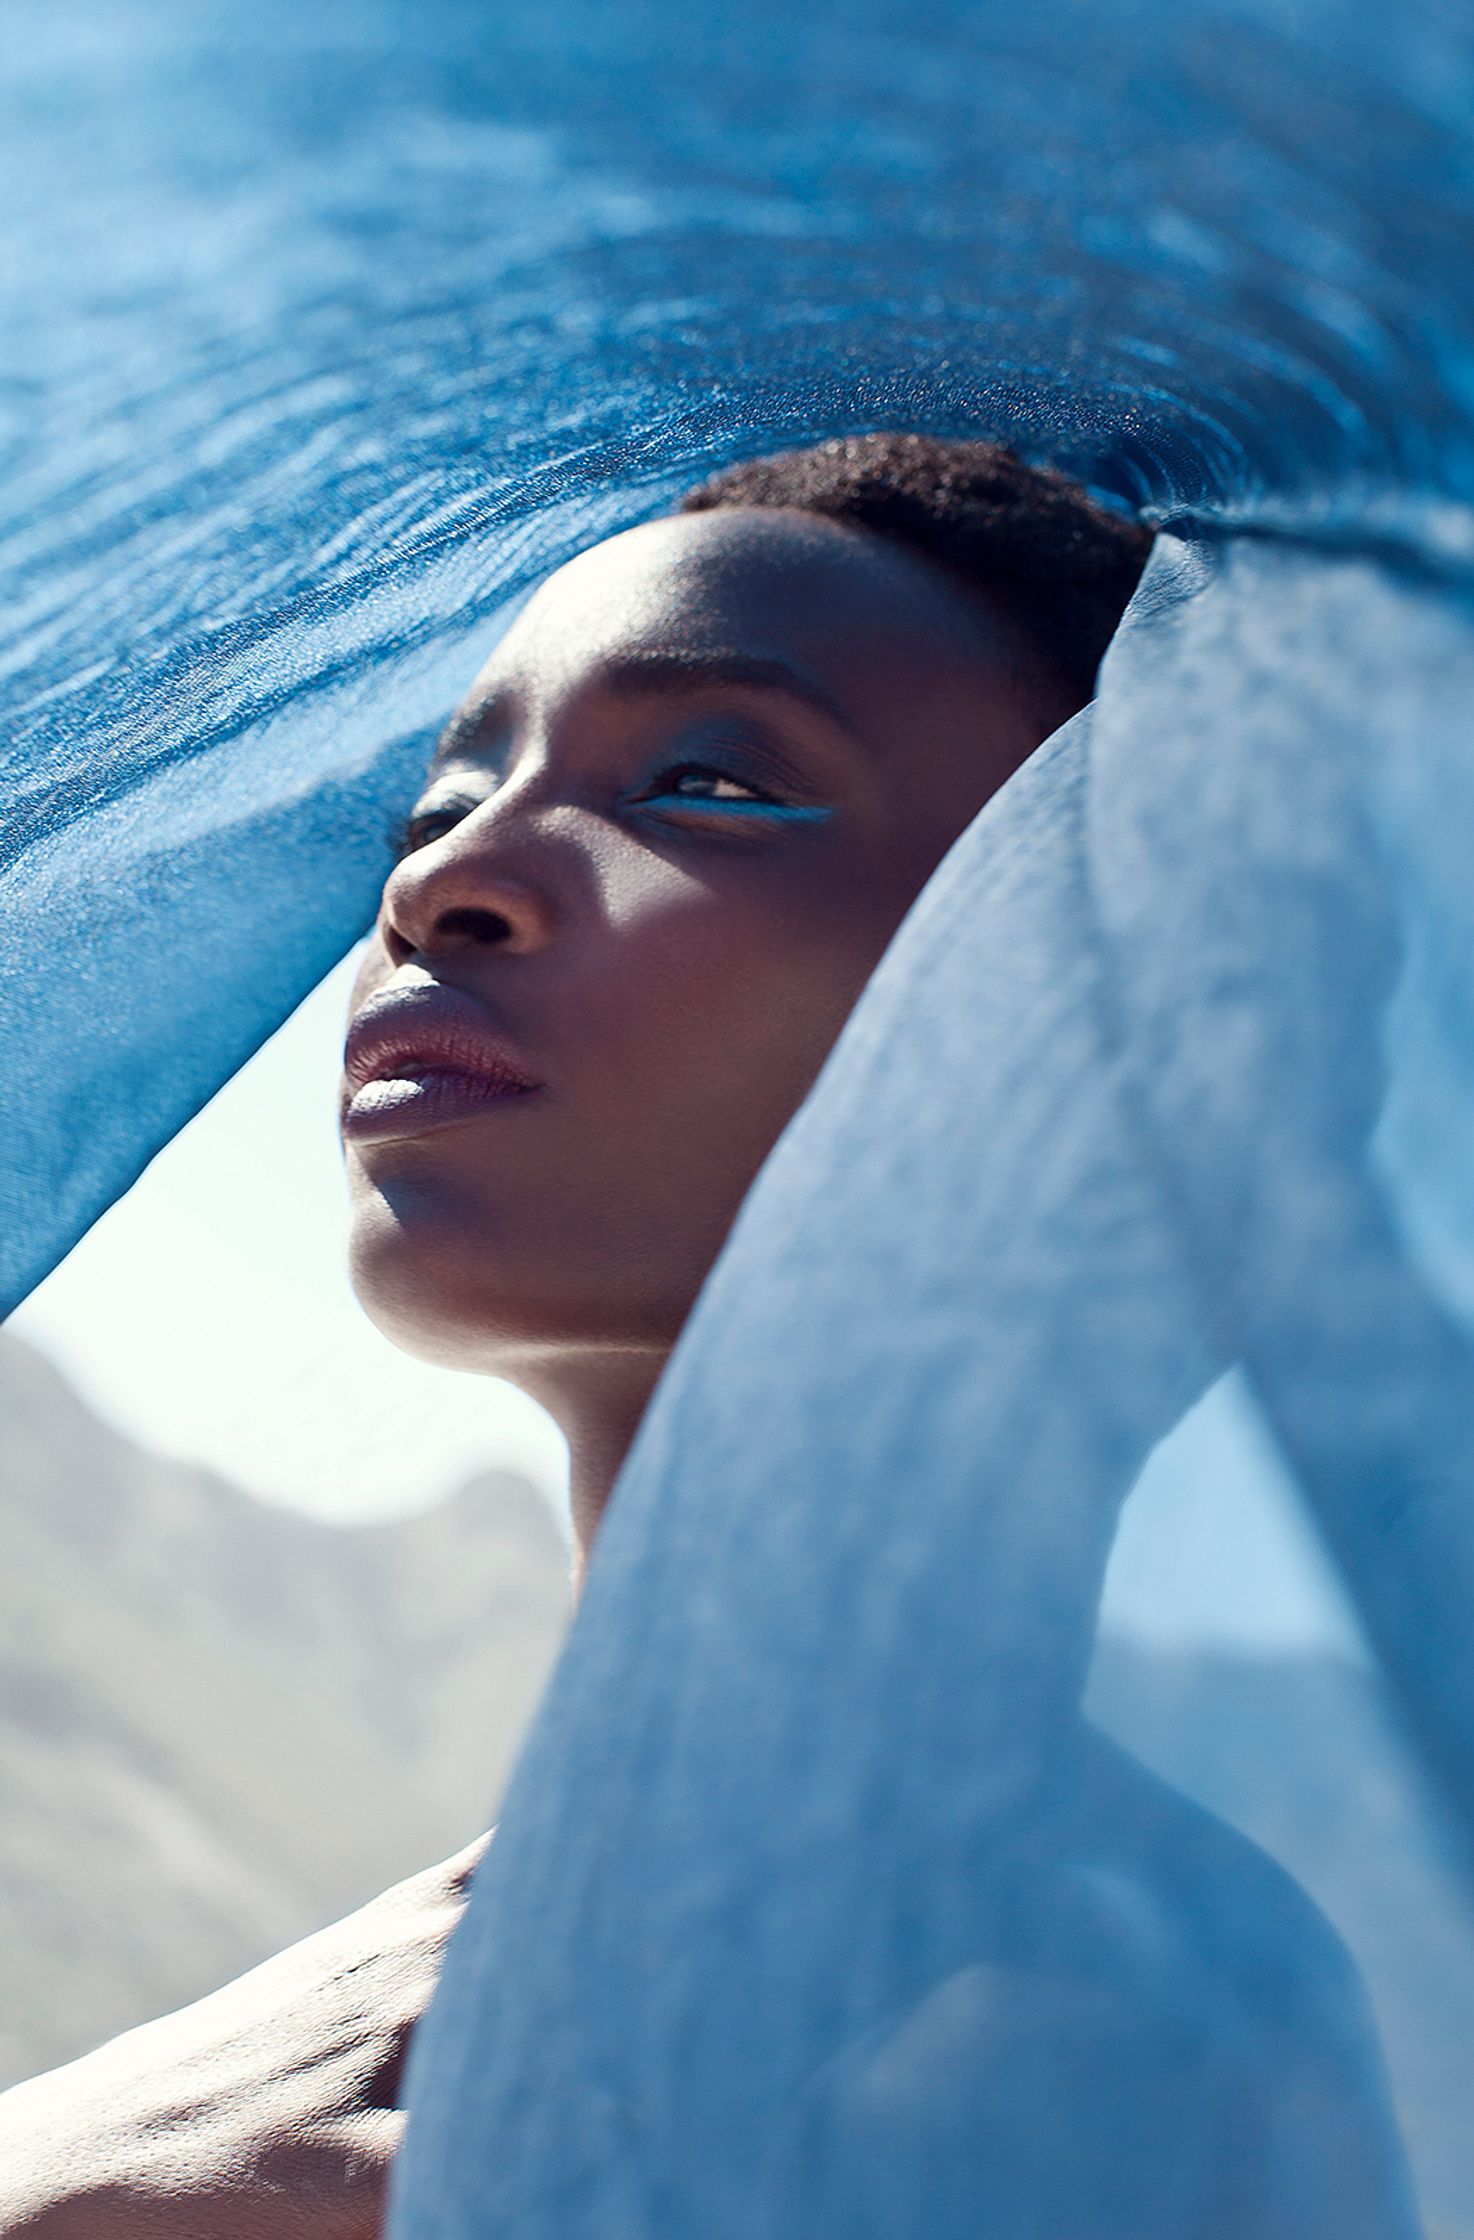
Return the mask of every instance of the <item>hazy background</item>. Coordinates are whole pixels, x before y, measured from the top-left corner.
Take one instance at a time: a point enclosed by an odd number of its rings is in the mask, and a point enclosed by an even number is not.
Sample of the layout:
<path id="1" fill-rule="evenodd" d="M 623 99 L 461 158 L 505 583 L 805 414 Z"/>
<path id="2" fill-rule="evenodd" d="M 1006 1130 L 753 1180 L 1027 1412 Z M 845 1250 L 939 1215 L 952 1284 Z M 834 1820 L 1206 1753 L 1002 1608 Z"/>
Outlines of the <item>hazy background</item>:
<path id="1" fill-rule="evenodd" d="M 334 1120 L 339 1053 L 354 959 L 348 959 L 167 1150 L 7 1325 L 54 1361 L 103 1419 L 157 1453 L 205 1464 L 249 1492 L 342 1523 L 421 1510 L 482 1468 L 514 1468 L 527 1474 L 561 1510 L 565 1469 L 563 1442 L 542 1412 L 504 1383 L 435 1370 L 401 1355 L 376 1333 L 356 1305 L 345 1275 L 346 1202 Z M 1353 1645 L 1354 1634 L 1340 1597 L 1265 1438 L 1241 1395 L 1220 1387 L 1159 1450 L 1130 1503 L 1108 1589 L 1106 1623 L 1139 1639 L 1171 1644 L 1213 1641 L 1258 1649 Z"/>
<path id="2" fill-rule="evenodd" d="M 465 1840 L 487 1823 L 566 1621 L 562 1442 L 536 1409 L 502 1384 L 431 1370 L 395 1354 L 359 1313 L 343 1275 L 345 1207 L 331 1114 L 350 959 L 192 1124 L 0 1334 L 0 1793 L 0 2084 L 189 1998 Z M 1154 1766 L 1242 1827 L 1298 1873 L 1353 1947 L 1369 1981 L 1438 2240 L 1474 2240 L 1467 2017 L 1474 2011 L 1474 1936 L 1350 1618 L 1249 1403 L 1231 1383 L 1212 1393 L 1157 1452 L 1128 1504 L 1110 1575 L 1091 1708 Z"/>
<path id="3" fill-rule="evenodd" d="M 253 1493 L 341 1522 L 422 1508 L 486 1465 L 524 1468 L 556 1500 L 565 1474 L 562 1443 L 546 1417 L 507 1385 L 426 1369 L 381 1340 L 356 1305 L 345 1274 L 346 1197 L 335 1125 L 338 1067 L 354 959 L 349 958 L 166 1151 L 7 1325 L 51 1357 L 109 1422 L 161 1453 L 206 1463 Z"/>

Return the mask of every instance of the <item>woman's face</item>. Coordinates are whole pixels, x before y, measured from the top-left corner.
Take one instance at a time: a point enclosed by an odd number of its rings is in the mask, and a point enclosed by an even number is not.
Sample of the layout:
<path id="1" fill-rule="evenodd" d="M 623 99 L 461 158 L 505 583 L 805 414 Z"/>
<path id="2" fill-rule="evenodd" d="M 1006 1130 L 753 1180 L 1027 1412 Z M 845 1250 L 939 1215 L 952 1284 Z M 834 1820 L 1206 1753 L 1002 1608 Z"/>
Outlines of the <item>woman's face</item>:
<path id="1" fill-rule="evenodd" d="M 370 1314 L 402 1346 L 432 1359 L 539 1383 L 568 1354 L 670 1346 L 759 1166 L 807 1091 L 909 903 L 974 812 L 1068 709 L 1025 684 L 1009 629 L 931 565 L 871 535 L 793 512 L 734 510 L 659 520 L 589 550 L 550 579 L 521 613 L 450 726 L 417 806 L 356 985 L 343 1103 L 356 1287 Z"/>

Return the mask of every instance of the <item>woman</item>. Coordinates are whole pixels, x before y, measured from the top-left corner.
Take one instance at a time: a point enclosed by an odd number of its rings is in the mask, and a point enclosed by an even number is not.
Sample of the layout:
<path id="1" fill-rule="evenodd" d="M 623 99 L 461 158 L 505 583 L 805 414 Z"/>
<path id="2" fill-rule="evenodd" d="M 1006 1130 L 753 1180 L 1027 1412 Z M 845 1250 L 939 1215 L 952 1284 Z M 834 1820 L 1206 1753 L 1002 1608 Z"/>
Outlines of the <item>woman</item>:
<path id="1" fill-rule="evenodd" d="M 807 1091 L 902 916 L 954 839 L 1034 748 L 1089 699 L 1100 658 L 1145 563 L 1148 532 L 991 447 L 879 435 L 735 468 L 691 495 L 677 514 L 614 537 L 557 572 L 522 611 L 449 727 L 405 832 L 354 992 L 342 1101 L 357 1290 L 370 1315 L 401 1345 L 438 1362 L 512 1379 L 546 1406 L 567 1434 L 580 1574 L 632 1437 L 684 1320 L 761 1163 Z M 13 2169 L 0 2232 L 94 2235 L 368 2234 L 378 2229 L 402 2050 L 460 1896 L 467 1862 L 455 1862 L 200 2006 L 8 2096 Z M 1303 2004 L 1280 2018 L 1274 2059 L 1300 2120 L 1344 2095 L 1364 2107 L 1377 2060 L 1354 1980 L 1325 1927 L 1304 1904 L 1293 1917 Z M 1394 2127 L 1380 2107 L 1343 2173 L 1349 2233 L 1405 2230 L 1405 2187 Z M 1284 1917 L 1284 1882 L 1225 1833 L 1205 1872 Z"/>

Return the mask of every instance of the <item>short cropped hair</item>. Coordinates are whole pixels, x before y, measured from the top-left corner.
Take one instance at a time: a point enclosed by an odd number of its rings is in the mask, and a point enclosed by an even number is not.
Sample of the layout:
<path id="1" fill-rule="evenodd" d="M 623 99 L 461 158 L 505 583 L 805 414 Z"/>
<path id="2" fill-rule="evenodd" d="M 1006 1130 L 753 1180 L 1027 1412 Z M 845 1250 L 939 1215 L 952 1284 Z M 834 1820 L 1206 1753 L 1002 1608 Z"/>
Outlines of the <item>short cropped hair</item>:
<path id="1" fill-rule="evenodd" d="M 1099 664 L 1142 572 L 1153 538 L 1149 528 L 1094 501 L 1084 488 L 1053 469 L 1030 467 L 1003 446 L 981 441 L 947 441 L 909 433 L 882 433 L 843 438 L 734 465 L 692 489 L 680 502 L 681 512 L 754 507 L 794 508 L 872 531 L 927 555 L 1003 611 L 1079 706 L 1092 696 Z"/>

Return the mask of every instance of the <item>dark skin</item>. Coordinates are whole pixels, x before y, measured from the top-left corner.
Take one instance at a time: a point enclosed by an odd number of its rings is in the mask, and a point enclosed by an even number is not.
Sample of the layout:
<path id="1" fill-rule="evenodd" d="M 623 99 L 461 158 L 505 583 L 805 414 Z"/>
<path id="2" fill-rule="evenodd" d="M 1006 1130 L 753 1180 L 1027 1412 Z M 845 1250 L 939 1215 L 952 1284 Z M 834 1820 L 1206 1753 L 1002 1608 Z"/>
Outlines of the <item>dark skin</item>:
<path id="1" fill-rule="evenodd" d="M 568 1434 L 581 1563 L 659 1374 L 757 1169 L 812 1083 L 905 910 L 974 813 L 1073 706 L 997 616 L 938 568 L 877 538 L 795 513 L 733 511 L 653 523 L 592 550 L 548 581 L 497 650 L 442 743 L 359 973 L 344 1106 L 359 1296 L 395 1342 L 432 1360 L 513 1379 L 546 1405 Z M 1197 2206 L 1171 2230 L 1198 2229 L 1215 2141 L 1236 2141 L 1246 2201 L 1213 2227 L 1236 2240 L 1287 2240 L 1311 2200 L 1340 2240 L 1384 2240 L 1403 2231 L 1401 2160 L 1353 1977 L 1316 1920 L 1259 1856 L 1082 1733 L 1053 1842 L 1036 1841 L 1035 1877 L 1062 1941 L 1053 2004 L 1041 2005 L 1038 1970 L 994 1965 L 981 1923 L 978 1962 L 936 1985 L 883 2043 L 864 2033 L 813 2080 L 812 2121 L 844 2199 L 901 2162 L 927 2170 L 937 2093 L 956 2091 L 958 2180 L 1004 2202 L 1009 2227 L 1120 2182 L 1142 2188 L 1134 2230 L 1152 2230 L 1165 2170 Z M 463 1897 L 470 1855 L 429 1873 L 206 2001 L 0 2099 L 0 2236 L 68 2240 L 373 2240 L 400 2131 L 397 2072 Z M 363 1021 L 403 1003 L 495 1047 L 496 1092 L 468 1102 L 405 1048 L 355 1046 Z M 1048 2069 L 1069 2126 L 987 2125 L 1021 2049 Z M 1146 2078 L 1130 2122 L 1149 2125 L 1139 2167 L 1090 2121 L 1102 2078 Z"/>
<path id="2" fill-rule="evenodd" d="M 446 735 L 385 894 L 354 997 L 439 982 L 484 1004 L 543 1086 L 446 1127 L 348 1142 L 355 1288 L 370 1314 L 399 1345 L 435 1361 L 510 1378 L 545 1405 L 569 1438 L 576 1537 L 584 1552 L 660 1371 L 759 1166 L 811 1085 L 883 950 L 930 873 L 975 812 L 1072 706 L 1006 622 L 940 567 L 883 539 L 798 512 L 736 510 L 658 520 L 589 551 L 545 583 L 499 647 Z"/>
<path id="3" fill-rule="evenodd" d="M 580 1570 L 629 1443 L 699 1288 L 761 1163 L 808 1090 L 887 943 L 933 868 L 983 803 L 1073 706 L 1009 626 L 942 569 L 874 536 L 791 511 L 732 511 L 659 520 L 595 547 L 548 580 L 499 646 L 444 737 L 366 951 L 353 1003 L 403 990 L 458 992 L 512 1046 L 539 1088 L 427 1130 L 413 1114 L 348 1132 L 355 1286 L 374 1320 L 407 1351 L 517 1382 L 547 1407 L 568 1436 Z M 92 2240 L 372 2240 L 401 2126 L 393 2080 L 462 1901 L 470 1855 L 424 1875 L 217 1995 L 0 2099 L 0 2236 Z"/>
<path id="4" fill-rule="evenodd" d="M 547 582 L 487 665 L 441 748 L 359 974 L 356 1005 L 451 990 L 492 1017 L 533 1087 L 450 1117 L 389 1065 L 346 1127 L 358 1295 L 389 1336 L 436 1361 L 511 1378 L 549 1408 L 570 1441 L 575 1536 L 582 1564 L 656 1381 L 761 1163 L 802 1101 L 910 904 L 974 814 L 1075 705 L 986 604 L 937 566 L 877 537 L 795 512 L 734 510 L 657 522 L 595 548 Z M 896 2169 L 934 2166 L 936 2107 L 954 2094 L 947 2152 L 954 2185 L 997 2207 L 1000 2229 L 1079 2229 L 1081 2204 L 1114 2200 L 1099 2229 L 1149 2234 L 1212 2228 L 1231 2240 L 1289 2240 L 1309 2199 L 1337 2240 L 1390 2240 L 1405 2229 L 1401 2156 L 1352 1972 L 1312 1910 L 1252 1848 L 1209 1823 L 1085 1726 L 1058 1749 L 1052 1802 L 1032 1833 L 1031 1892 L 1049 1910 L 1058 1980 L 1043 1994 L 1038 1967 L 980 1920 L 974 1958 L 812 2080 L 813 2143 L 855 2216 Z M 1041 2094 L 1022 2123 L 1007 2088 L 1021 2061 Z M 1244 2167 L 1241 2201 L 1222 2201 L 1223 2172 Z M 1126 2080 L 1124 2112 L 1101 2093 L 1103 2079 Z"/>

